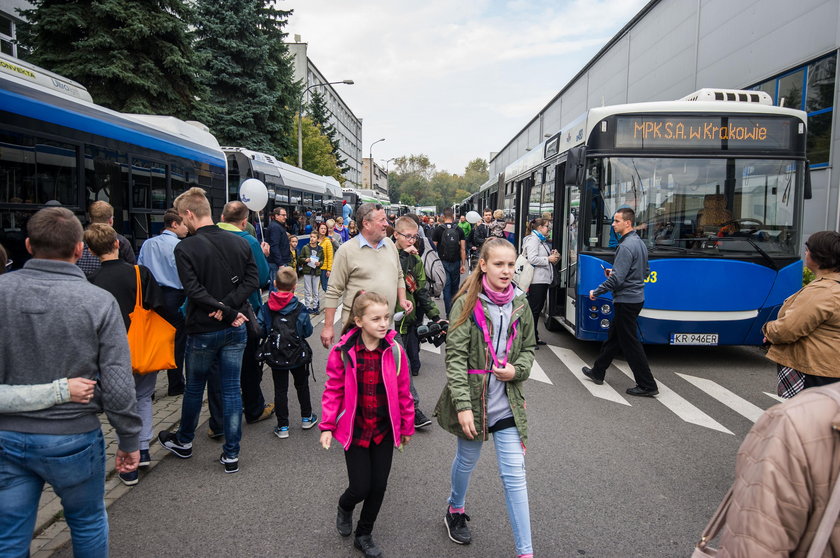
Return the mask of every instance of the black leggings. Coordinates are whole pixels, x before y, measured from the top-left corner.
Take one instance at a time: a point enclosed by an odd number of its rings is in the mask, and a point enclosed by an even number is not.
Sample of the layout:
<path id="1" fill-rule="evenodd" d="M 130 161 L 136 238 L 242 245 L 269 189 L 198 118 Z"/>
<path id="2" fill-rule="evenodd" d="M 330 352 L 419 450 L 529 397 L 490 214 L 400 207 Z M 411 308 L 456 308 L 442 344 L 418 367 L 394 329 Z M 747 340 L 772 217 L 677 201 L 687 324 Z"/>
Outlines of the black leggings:
<path id="1" fill-rule="evenodd" d="M 289 373 L 293 378 L 301 413 L 302 418 L 310 417 L 312 413 L 309 385 L 309 371 L 305 365 L 289 370 L 272 369 L 274 389 L 275 413 L 278 427 L 289 426 L 288 394 L 289 380 Z"/>
<path id="2" fill-rule="evenodd" d="M 349 486 L 339 499 L 339 506 L 346 511 L 352 511 L 359 502 L 364 502 L 355 532 L 356 536 L 370 535 L 383 502 L 392 463 L 394 444 L 390 434 L 379 444 L 372 443 L 368 448 L 352 445 L 345 452 L 345 457 L 349 480 Z"/>
<path id="3" fill-rule="evenodd" d="M 540 319 L 540 314 L 545 304 L 549 288 L 549 284 L 534 284 L 532 283 L 529 288 L 527 295 L 527 300 L 529 304 L 533 317 L 534 324 L 535 340 L 539 342 L 538 326 Z"/>

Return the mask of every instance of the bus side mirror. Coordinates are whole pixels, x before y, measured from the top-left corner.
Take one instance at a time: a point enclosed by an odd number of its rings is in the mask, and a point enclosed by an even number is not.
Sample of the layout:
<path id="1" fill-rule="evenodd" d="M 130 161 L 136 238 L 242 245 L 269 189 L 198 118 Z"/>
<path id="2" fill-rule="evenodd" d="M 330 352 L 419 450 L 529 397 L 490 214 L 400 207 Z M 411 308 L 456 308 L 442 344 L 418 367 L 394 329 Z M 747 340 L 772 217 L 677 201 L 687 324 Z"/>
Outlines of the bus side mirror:
<path id="1" fill-rule="evenodd" d="M 812 185 L 811 180 L 810 161 L 806 160 L 806 164 L 804 182 L 804 199 L 812 199 Z"/>
<path id="2" fill-rule="evenodd" d="M 586 154 L 586 146 L 578 146 L 572 148 L 568 151 L 564 177 L 564 182 L 566 186 L 578 185 L 582 184 L 585 166 Z"/>

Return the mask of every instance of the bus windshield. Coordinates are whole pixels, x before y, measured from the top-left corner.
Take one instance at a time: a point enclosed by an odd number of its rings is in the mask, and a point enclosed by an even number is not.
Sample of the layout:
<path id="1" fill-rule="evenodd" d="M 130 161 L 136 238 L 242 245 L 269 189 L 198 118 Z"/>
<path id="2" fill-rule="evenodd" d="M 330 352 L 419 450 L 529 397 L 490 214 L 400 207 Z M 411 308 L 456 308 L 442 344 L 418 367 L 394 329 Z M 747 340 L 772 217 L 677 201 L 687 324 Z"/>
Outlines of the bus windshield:
<path id="1" fill-rule="evenodd" d="M 663 255 L 674 252 L 695 255 L 740 257 L 747 254 L 767 258 L 789 258 L 799 256 L 797 190 L 801 188 L 804 166 L 800 161 L 785 159 L 611 157 L 592 160 L 588 166 L 585 187 L 590 200 L 589 229 L 585 233 L 585 243 L 589 249 L 607 249 L 616 247 L 619 239 L 610 226 L 615 212 L 625 206 L 636 211 L 636 231 L 649 247 L 651 254 Z"/>

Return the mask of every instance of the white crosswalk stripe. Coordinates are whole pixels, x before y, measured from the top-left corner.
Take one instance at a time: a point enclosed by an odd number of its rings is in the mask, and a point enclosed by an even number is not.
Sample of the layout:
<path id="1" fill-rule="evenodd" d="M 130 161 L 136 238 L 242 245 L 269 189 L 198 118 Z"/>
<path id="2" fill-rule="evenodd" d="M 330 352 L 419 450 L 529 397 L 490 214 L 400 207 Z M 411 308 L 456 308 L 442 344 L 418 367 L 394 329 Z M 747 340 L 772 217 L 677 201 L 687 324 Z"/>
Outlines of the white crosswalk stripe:
<path id="1" fill-rule="evenodd" d="M 708 415 L 666 386 L 661 381 L 657 380 L 659 395 L 655 398 L 672 412 L 686 422 L 733 435 L 733 433 Z M 612 364 L 633 380 L 633 375 L 627 363 L 622 361 L 614 361 Z"/>
<path id="2" fill-rule="evenodd" d="M 767 392 L 763 392 L 764 394 L 778 402 L 782 402 L 786 401 L 785 399 L 781 397 L 776 394 L 774 394 Z"/>
<path id="3" fill-rule="evenodd" d="M 715 382 L 710 380 L 685 374 L 678 373 L 676 374 L 722 403 L 737 413 L 754 422 L 763 414 L 764 410 L 739 396 Z"/>
<path id="4" fill-rule="evenodd" d="M 551 350 L 591 394 L 596 397 L 629 406 L 631 404 L 613 388 L 608 384 L 597 385 L 582 374 L 581 369 L 586 364 L 578 355 L 571 350 L 550 345 L 547 345 Z"/>
<path id="5" fill-rule="evenodd" d="M 529 379 L 534 380 L 552 385 L 553 384 L 539 363 L 534 359 Z"/>

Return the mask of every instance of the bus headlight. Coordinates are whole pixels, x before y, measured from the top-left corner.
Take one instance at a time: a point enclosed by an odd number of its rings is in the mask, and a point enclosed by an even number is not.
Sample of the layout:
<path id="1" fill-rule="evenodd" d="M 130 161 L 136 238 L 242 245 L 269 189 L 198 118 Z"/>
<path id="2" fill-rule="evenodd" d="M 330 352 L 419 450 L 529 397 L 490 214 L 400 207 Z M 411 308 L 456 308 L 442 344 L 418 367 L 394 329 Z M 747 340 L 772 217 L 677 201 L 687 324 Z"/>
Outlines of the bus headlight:
<path id="1" fill-rule="evenodd" d="M 602 329 L 609 329 L 610 324 L 610 320 L 608 319 L 603 319 L 600 321 L 600 325 Z"/>
<path id="2" fill-rule="evenodd" d="M 590 316 L 591 319 L 596 320 L 598 319 L 598 315 L 595 313 L 591 313 Z"/>
<path id="3" fill-rule="evenodd" d="M 590 311 L 593 312 L 597 312 L 598 310 L 597 306 L 593 305 L 590 307 Z"/>
<path id="4" fill-rule="evenodd" d="M 612 310 L 611 306 L 609 304 L 605 304 L 601 306 L 601 312 L 606 315 L 607 314 L 609 314 Z"/>

